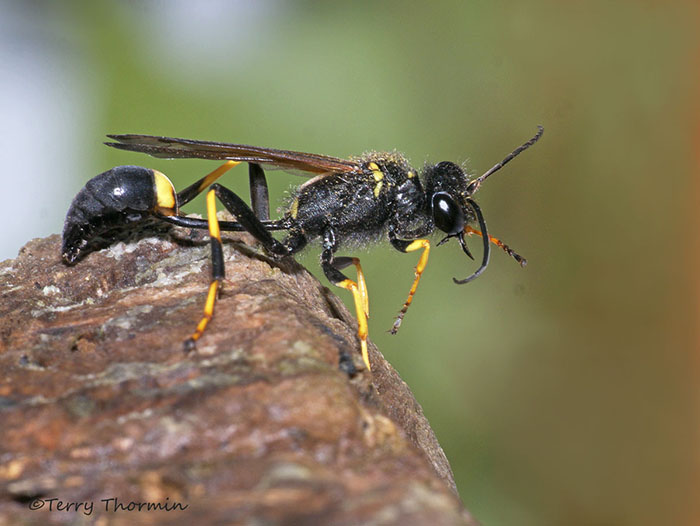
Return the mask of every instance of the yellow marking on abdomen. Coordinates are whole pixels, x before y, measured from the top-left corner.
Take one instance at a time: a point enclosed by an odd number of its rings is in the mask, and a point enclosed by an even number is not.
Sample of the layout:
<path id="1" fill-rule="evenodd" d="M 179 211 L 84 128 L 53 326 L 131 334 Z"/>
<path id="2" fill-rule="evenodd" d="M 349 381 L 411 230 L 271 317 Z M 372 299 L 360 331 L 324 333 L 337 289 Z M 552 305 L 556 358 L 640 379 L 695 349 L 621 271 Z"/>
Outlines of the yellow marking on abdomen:
<path id="1" fill-rule="evenodd" d="M 156 207 L 158 211 L 166 215 L 177 215 L 177 200 L 174 186 L 167 176 L 157 170 L 153 170 L 154 181 L 156 201 Z"/>

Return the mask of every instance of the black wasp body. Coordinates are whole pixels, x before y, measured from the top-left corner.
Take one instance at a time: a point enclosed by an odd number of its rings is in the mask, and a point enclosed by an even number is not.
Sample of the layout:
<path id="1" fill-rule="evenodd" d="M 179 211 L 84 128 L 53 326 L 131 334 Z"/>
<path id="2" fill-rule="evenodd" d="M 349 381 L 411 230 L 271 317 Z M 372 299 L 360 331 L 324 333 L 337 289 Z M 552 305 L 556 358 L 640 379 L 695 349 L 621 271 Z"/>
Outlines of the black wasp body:
<path id="1" fill-rule="evenodd" d="M 390 332 L 396 333 L 411 302 L 427 262 L 431 244 L 428 237 L 437 230 L 446 235 L 437 246 L 454 237 L 471 259 L 465 236 L 475 234 L 483 237 L 483 258 L 480 267 L 466 279 L 454 280 L 458 284 L 467 283 L 482 273 L 489 261 L 490 243 L 495 243 L 524 265 L 526 261 L 496 238 L 489 236 L 481 210 L 472 198 L 485 179 L 539 139 L 542 134 L 541 126 L 537 134 L 480 177 L 471 180 L 456 163 L 446 162 L 426 166 L 419 175 L 399 153 L 371 153 L 347 160 L 321 155 L 232 144 L 142 135 L 113 135 L 117 142 L 106 144 L 121 149 L 145 153 L 162 158 L 196 158 L 226 160 L 223 165 L 179 193 L 165 175 L 157 171 L 135 166 L 119 166 L 95 177 L 78 193 L 67 214 L 63 235 L 63 258 L 68 263 L 74 263 L 86 253 L 115 239 L 118 232 L 154 218 L 184 227 L 208 229 L 211 238 L 212 277 L 203 317 L 192 335 L 186 341 L 186 348 L 192 349 L 212 317 L 216 297 L 224 276 L 224 262 L 220 231 L 249 231 L 271 255 L 278 257 L 292 256 L 317 238 L 322 244 L 321 266 L 329 282 L 352 292 L 358 320 L 358 334 L 363 360 L 370 369 L 367 347 L 367 322 L 369 303 L 366 283 L 358 257 L 336 257 L 337 250 L 386 239 L 401 252 L 422 251 L 408 297 Z M 270 221 L 266 178 L 262 166 L 309 174 L 313 177 L 295 190 L 283 218 Z M 251 206 L 247 205 L 240 197 L 215 181 L 227 171 L 242 162 L 249 163 Z M 206 189 L 207 193 L 207 220 L 181 215 L 180 208 Z M 219 221 L 216 216 L 217 198 L 237 221 Z M 351 264 L 357 268 L 357 281 L 352 280 L 340 271 Z M 352 372 L 355 366 L 345 353 L 341 358 L 341 367 Z M 272 236 L 273 231 L 285 231 L 286 235 L 281 241 Z"/>
<path id="2" fill-rule="evenodd" d="M 359 168 L 358 173 L 337 174 L 315 178 L 298 188 L 285 215 L 286 225 L 292 235 L 298 232 L 307 240 L 328 235 L 335 236 L 338 247 L 348 245 L 353 246 L 371 241 L 378 241 L 388 234 L 390 238 L 412 239 L 429 234 L 433 229 L 433 222 L 426 205 L 425 193 L 419 178 L 404 158 L 397 154 L 372 153 L 358 159 Z"/>

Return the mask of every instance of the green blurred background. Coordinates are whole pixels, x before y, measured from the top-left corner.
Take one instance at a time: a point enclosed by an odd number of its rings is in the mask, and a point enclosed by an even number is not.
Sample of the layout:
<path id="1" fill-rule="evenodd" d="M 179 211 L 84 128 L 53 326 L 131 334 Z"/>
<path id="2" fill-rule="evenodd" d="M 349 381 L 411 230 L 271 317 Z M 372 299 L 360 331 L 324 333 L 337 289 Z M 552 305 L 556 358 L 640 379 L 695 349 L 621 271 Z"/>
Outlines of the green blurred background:
<path id="1" fill-rule="evenodd" d="M 153 1 L 136 2 L 0 2 L 0 149 L 3 165 L 2 258 L 10 258 L 30 238 L 58 232 L 71 199 L 88 178 L 117 164 L 144 164 L 168 173 L 179 189 L 215 166 L 207 162 L 154 160 L 100 146 L 106 133 L 148 133 L 235 142 L 346 156 L 372 149 L 400 149 L 417 165 L 444 160 L 466 162 L 470 172 L 480 174 L 544 125 L 544 139 L 488 182 L 477 195 L 491 231 L 529 259 L 526 270 L 496 251 L 487 274 L 463 288 L 452 284 L 451 276 L 464 277 L 475 268 L 454 243 L 433 250 L 427 271 L 398 336 L 386 334 L 408 291 L 418 254 L 402 255 L 383 245 L 361 254 L 371 290 L 370 336 L 414 390 L 450 459 L 463 502 L 484 525 L 699 525 L 698 312 L 697 159 L 700 73 L 699 7 L 693 2 L 623 1 L 564 2 L 440 1 L 433 2 Z M 276 200 L 300 178 L 274 174 L 272 193 Z M 227 185 L 247 195 L 245 170 L 224 179 Z M 300 259 L 319 276 L 316 248 Z M 188 210 L 201 213 L 201 198 Z"/>

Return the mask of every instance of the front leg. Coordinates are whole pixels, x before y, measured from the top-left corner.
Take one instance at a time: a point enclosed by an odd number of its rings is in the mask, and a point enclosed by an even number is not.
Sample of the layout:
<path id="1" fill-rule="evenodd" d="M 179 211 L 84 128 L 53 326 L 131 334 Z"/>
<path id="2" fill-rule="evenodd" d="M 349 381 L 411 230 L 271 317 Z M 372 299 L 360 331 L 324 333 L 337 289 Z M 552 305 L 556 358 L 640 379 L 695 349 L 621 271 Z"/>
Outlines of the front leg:
<path id="1" fill-rule="evenodd" d="M 409 293 L 408 297 L 398 315 L 390 331 L 391 334 L 397 334 L 403 319 L 411 303 L 421 277 L 427 264 L 430 248 L 430 241 L 426 239 L 406 240 L 398 239 L 392 230 L 389 231 L 389 238 L 392 246 L 398 250 L 405 253 L 423 249 L 417 265 L 415 268 L 415 277 Z"/>

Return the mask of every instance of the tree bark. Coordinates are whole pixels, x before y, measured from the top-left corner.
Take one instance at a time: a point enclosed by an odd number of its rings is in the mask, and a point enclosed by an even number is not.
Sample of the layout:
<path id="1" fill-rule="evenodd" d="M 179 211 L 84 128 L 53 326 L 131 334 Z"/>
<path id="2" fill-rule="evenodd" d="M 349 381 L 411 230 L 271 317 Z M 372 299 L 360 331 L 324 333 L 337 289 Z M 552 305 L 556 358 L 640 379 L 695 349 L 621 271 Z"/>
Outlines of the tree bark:
<path id="1" fill-rule="evenodd" d="M 163 523 L 172 524 L 475 524 L 458 499 L 450 466 L 419 406 L 405 383 L 370 343 L 371 374 L 363 369 L 354 320 L 340 300 L 293 260 L 276 262 L 259 253 L 248 235 L 230 236 L 225 243 L 227 277 L 212 321 L 192 354 L 183 352 L 183 342 L 201 317 L 209 279 L 209 245 L 200 233 L 173 234 L 113 245 L 68 268 L 60 261 L 59 236 L 30 241 L 16 259 L 0 263 L 0 485 L 0 524 L 75 523 L 85 519 L 91 502 L 90 520 L 100 516 L 103 524 Z M 352 378 L 338 369 L 339 352 L 350 353 L 359 371 Z M 148 504 L 175 509 L 148 512 Z"/>

